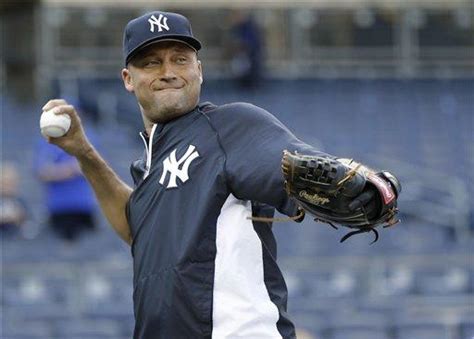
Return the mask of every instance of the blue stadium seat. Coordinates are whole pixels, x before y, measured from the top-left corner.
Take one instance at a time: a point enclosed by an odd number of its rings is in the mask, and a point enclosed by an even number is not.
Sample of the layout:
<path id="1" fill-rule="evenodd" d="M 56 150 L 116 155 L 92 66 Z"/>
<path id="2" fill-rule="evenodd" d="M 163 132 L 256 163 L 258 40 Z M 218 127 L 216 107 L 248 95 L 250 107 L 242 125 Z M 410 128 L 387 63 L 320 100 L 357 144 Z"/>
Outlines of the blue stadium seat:
<path id="1" fill-rule="evenodd" d="M 122 333 L 120 328 L 120 324 L 112 321 L 94 321 L 90 320 L 76 319 L 76 320 L 56 322 L 55 329 L 56 336 L 59 338 L 68 339 L 78 339 L 76 338 L 87 339 L 97 338 L 110 339 L 122 336 Z"/>
<path id="2" fill-rule="evenodd" d="M 422 271 L 416 272 L 416 287 L 418 292 L 425 295 L 454 294 L 464 294 L 469 292 L 470 286 L 470 279 L 468 270 L 460 267 L 448 267 L 435 271 Z"/>
<path id="3" fill-rule="evenodd" d="M 128 317 L 125 319 L 120 320 L 121 328 L 121 333 L 124 337 L 131 338 L 132 338 L 135 325 L 135 320 L 133 316 L 133 315 L 129 317 Z"/>
<path id="4" fill-rule="evenodd" d="M 407 295 L 414 291 L 415 284 L 415 279 L 413 270 L 408 263 L 404 265 L 396 265 L 387 268 L 387 271 L 382 273 L 379 279 L 378 283 L 373 284 L 370 292 L 376 295 L 386 296 Z"/>
<path id="5" fill-rule="evenodd" d="M 1 338 L 8 339 L 36 339 L 53 338 L 53 333 L 52 328 L 50 324 L 46 322 L 17 321 L 9 320 L 5 319 L 5 323 L 3 323 L 3 332 L 1 332 Z"/>
<path id="6" fill-rule="evenodd" d="M 307 297 L 316 300 L 319 298 L 325 298 L 348 297 L 354 296 L 361 291 L 361 285 L 359 282 L 360 277 L 358 275 L 354 270 L 347 268 L 340 268 L 342 269 L 337 269 L 327 272 L 301 272 L 301 280 L 307 293 L 306 292 Z"/>
<path id="7" fill-rule="evenodd" d="M 132 294 L 133 290 L 131 277 L 127 276 L 115 276 L 104 274 L 95 274 L 84 277 L 80 288 L 81 298 L 84 301 L 83 308 L 84 315 L 90 319 L 96 316 L 104 318 L 106 317 L 112 319 L 121 318 L 126 319 L 133 316 L 133 311 Z"/>
<path id="8" fill-rule="evenodd" d="M 333 328 L 329 330 L 330 335 L 327 337 L 330 339 L 391 339 L 387 330 L 382 328 L 358 327 L 336 327 L 338 328 Z"/>
<path id="9" fill-rule="evenodd" d="M 310 332 L 314 334 L 319 334 L 318 339 L 327 327 L 329 319 L 327 312 L 321 311 L 312 310 L 304 309 L 298 309 L 300 310 L 290 311 L 290 316 L 294 323 L 296 328 L 300 328 Z"/>
<path id="10" fill-rule="evenodd" d="M 474 338 L 474 315 L 471 314 L 471 319 L 469 320 L 465 320 L 461 321 L 460 328 L 461 335 L 460 339 L 470 339 Z"/>
<path id="11" fill-rule="evenodd" d="M 400 325 L 396 327 L 396 339 L 419 339 L 423 338 L 436 339 L 449 339 L 448 334 L 446 326 L 439 324 L 432 323 L 430 324 L 410 324 Z"/>

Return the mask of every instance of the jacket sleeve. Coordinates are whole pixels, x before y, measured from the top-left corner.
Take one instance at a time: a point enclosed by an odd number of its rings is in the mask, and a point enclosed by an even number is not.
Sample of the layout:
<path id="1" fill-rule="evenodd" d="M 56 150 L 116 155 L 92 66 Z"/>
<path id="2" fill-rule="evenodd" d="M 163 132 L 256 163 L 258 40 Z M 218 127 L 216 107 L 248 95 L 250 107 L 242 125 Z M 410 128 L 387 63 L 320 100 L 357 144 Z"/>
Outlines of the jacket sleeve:
<path id="1" fill-rule="evenodd" d="M 319 151 L 298 139 L 292 132 L 270 113 L 261 108 L 250 104 L 237 103 L 230 105 L 215 117 L 216 126 L 221 144 L 226 156 L 225 168 L 229 187 L 233 194 L 239 199 L 256 201 L 271 205 L 284 214 L 291 216 L 297 214 L 296 206 L 289 198 L 284 189 L 284 180 L 281 170 L 281 161 L 284 150 L 306 154 L 319 155 L 333 158 L 333 156 Z"/>

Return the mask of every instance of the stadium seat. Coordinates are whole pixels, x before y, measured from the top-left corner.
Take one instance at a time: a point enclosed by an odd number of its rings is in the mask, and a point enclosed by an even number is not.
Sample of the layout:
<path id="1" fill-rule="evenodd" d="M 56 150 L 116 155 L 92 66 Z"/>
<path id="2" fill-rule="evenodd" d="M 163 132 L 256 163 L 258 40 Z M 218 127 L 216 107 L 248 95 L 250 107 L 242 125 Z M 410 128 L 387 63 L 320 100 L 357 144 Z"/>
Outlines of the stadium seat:
<path id="1" fill-rule="evenodd" d="M 5 318 L 5 323 L 2 323 L 3 327 L 3 332 L 1 332 L 1 338 L 8 339 L 36 339 L 53 338 L 53 333 L 52 328 L 49 323 L 45 322 L 34 322 L 30 321 L 26 322 L 18 320 L 6 320 Z"/>
<path id="2" fill-rule="evenodd" d="M 97 338 L 110 339 L 122 336 L 122 333 L 120 328 L 120 324 L 112 321 L 95 321 L 79 319 L 75 319 L 75 320 L 56 322 L 55 329 L 56 335 L 58 338 L 69 339 L 78 339 L 76 338 L 87 339 Z"/>
<path id="3" fill-rule="evenodd" d="M 461 294 L 468 293 L 470 280 L 469 273 L 466 269 L 459 267 L 450 267 L 435 271 L 421 271 L 416 273 L 416 287 L 418 292 L 422 294 L 428 295 L 451 294 Z"/>
<path id="4" fill-rule="evenodd" d="M 376 295 L 386 296 L 407 295 L 411 293 L 414 289 L 414 276 L 413 269 L 409 267 L 408 263 L 404 265 L 397 265 L 388 268 L 388 271 L 383 274 L 380 274 L 378 283 L 371 285 L 371 293 L 374 293 Z"/>
<path id="5" fill-rule="evenodd" d="M 304 283 L 309 298 L 313 298 L 316 300 L 319 298 L 324 298 L 347 297 L 353 296 L 360 292 L 361 285 L 358 281 L 358 277 L 357 273 L 350 269 L 345 269 L 341 268 L 328 272 L 308 272 L 302 273 L 301 279 Z"/>
<path id="6" fill-rule="evenodd" d="M 474 338 L 474 316 L 472 316 L 470 320 L 466 320 L 462 321 L 460 325 L 461 333 L 461 338 L 459 339 L 470 339 Z"/>
<path id="7" fill-rule="evenodd" d="M 120 320 L 120 325 L 121 333 L 124 337 L 131 338 L 133 335 L 134 328 L 135 324 L 135 320 L 133 314 L 125 319 Z"/>
<path id="8" fill-rule="evenodd" d="M 368 328 L 354 327 L 345 327 L 341 328 L 333 328 L 327 332 L 331 334 L 327 337 L 330 339 L 390 339 L 389 334 L 386 329 L 378 328 L 380 329 L 367 327 Z"/>
<path id="9" fill-rule="evenodd" d="M 396 339 L 420 339 L 424 338 L 435 339 L 448 339 L 448 334 L 446 326 L 439 324 L 407 324 L 405 325 L 401 325 L 396 327 Z"/>

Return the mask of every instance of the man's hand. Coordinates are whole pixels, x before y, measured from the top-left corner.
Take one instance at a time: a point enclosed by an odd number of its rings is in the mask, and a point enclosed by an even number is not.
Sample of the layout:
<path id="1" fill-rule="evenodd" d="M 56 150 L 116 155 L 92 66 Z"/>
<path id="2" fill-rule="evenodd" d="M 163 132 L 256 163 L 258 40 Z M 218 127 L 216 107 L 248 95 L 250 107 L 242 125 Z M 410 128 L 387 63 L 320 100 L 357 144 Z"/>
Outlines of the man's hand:
<path id="1" fill-rule="evenodd" d="M 45 111 L 53 109 L 55 114 L 68 114 L 71 118 L 71 125 L 69 130 L 64 136 L 56 138 L 47 137 L 48 142 L 58 146 L 71 155 L 77 158 L 82 172 L 89 182 L 95 193 L 104 214 L 112 226 L 122 239 L 130 245 L 132 241 L 131 229 L 128 224 L 125 211 L 127 202 L 133 190 L 119 178 L 94 148 L 85 135 L 80 118 L 74 107 L 62 99 L 55 99 L 50 101 L 43 107 L 43 111 Z"/>
<path id="2" fill-rule="evenodd" d="M 45 137 L 49 143 L 54 144 L 61 148 L 72 156 L 79 157 L 84 155 L 88 152 L 92 150 L 92 146 L 86 136 L 79 116 L 74 107 L 62 99 L 54 99 L 47 102 L 42 108 L 43 112 L 53 110 L 54 114 L 68 114 L 71 119 L 71 126 L 68 132 L 64 136 L 56 138 L 50 137 Z"/>

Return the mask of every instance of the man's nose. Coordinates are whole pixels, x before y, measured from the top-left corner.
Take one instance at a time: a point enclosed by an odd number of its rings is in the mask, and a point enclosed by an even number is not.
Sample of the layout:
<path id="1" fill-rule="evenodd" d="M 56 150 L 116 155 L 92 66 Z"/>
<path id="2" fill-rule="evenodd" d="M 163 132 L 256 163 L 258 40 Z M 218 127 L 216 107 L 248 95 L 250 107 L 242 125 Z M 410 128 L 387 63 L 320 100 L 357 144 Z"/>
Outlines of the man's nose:
<path id="1" fill-rule="evenodd" d="M 171 63 L 165 62 L 164 62 L 162 66 L 160 77 L 160 80 L 167 81 L 173 80 L 176 79 L 176 75 L 173 69 L 172 65 L 169 64 Z"/>

